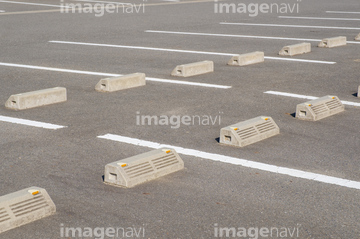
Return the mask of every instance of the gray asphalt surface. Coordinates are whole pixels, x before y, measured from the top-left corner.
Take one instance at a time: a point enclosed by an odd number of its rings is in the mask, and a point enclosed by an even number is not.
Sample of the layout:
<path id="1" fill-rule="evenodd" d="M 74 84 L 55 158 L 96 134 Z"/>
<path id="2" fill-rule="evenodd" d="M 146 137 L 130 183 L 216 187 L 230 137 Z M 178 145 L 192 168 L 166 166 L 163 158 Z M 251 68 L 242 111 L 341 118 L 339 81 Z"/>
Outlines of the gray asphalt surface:
<path id="1" fill-rule="evenodd" d="M 103 184 L 104 166 L 108 163 L 149 151 L 149 148 L 96 138 L 108 133 L 224 155 L 356 181 L 360 181 L 359 158 L 360 107 L 346 106 L 346 111 L 317 122 L 299 121 L 292 116 L 297 105 L 307 100 L 263 93 L 270 90 L 312 96 L 336 95 L 342 100 L 360 103 L 356 96 L 360 72 L 360 43 L 329 49 L 317 48 L 317 42 L 311 42 L 313 52 L 291 58 L 333 62 L 337 64 L 325 64 L 265 59 L 265 63 L 242 67 L 226 66 L 229 56 L 223 55 L 171 52 L 83 45 L 52 43 L 48 41 L 62 41 L 240 54 L 255 51 L 264 51 L 267 57 L 281 57 L 277 54 L 283 46 L 304 42 L 300 39 L 322 39 L 327 37 L 346 36 L 351 42 L 360 31 L 356 29 L 296 28 L 285 27 L 224 25 L 220 22 L 359 28 L 360 14 L 330 13 L 325 11 L 343 11 L 360 12 L 358 0 L 337 1 L 333 0 L 305 1 L 283 1 L 290 4 L 299 3 L 300 11 L 296 14 L 260 14 L 253 18 L 246 14 L 215 14 L 213 1 L 133 1 L 137 4 L 145 4 L 145 12 L 137 14 L 106 13 L 100 18 L 91 13 L 84 14 L 60 13 L 57 7 L 0 2 L 0 19 L 1 53 L 0 62 L 26 65 L 118 74 L 142 72 L 151 77 L 232 86 L 229 90 L 148 81 L 146 86 L 107 94 L 96 92 L 94 88 L 101 76 L 20 68 L 0 65 L 0 103 L 0 115 L 67 126 L 63 129 L 51 130 L 0 121 L 0 196 L 32 186 L 44 187 L 58 208 L 55 215 L 0 234 L 0 238 L 62 238 L 61 227 L 145 228 L 144 238 L 216 238 L 216 227 L 255 228 L 298 228 L 299 235 L 273 238 L 360 238 L 360 190 L 307 180 L 184 155 L 180 155 L 185 163 L 185 170 L 127 189 Z M 261 115 L 271 116 L 280 128 L 280 135 L 242 148 L 222 146 L 216 141 L 220 128 Z M 68 101 L 64 103 L 20 111 L 7 110 L 4 105 L 10 95 L 58 86 L 67 87 Z M 168 126 L 136 125 L 136 112 L 146 115 L 200 115 L 221 116 L 221 124 L 182 126 L 176 130 Z M 215 64 L 215 72 L 188 78 L 170 77 L 171 70 L 177 65 L 211 59 Z M 151 33 L 146 30 L 296 38 L 300 40 L 287 40 Z M 299 16 L 326 18 L 350 18 L 359 20 L 334 20 L 284 19 L 277 16 Z M 23 2 L 60 5 L 60 1 L 40 0 Z M 257 238 L 249 235 L 237 238 Z"/>

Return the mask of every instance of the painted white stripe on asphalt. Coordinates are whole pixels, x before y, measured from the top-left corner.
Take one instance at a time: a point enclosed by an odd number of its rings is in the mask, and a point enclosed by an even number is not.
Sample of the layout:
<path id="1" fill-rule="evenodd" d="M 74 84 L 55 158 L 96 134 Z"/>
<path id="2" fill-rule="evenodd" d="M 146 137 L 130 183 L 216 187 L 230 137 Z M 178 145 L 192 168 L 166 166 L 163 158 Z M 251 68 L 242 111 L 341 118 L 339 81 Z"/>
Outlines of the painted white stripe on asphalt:
<path id="1" fill-rule="evenodd" d="M 109 77 L 117 76 L 121 76 L 118 74 L 113 74 L 97 72 L 85 71 L 74 70 L 58 68 L 46 67 L 29 65 L 17 64 L 12 63 L 8 63 L 0 62 L 1 67 L 2 66 L 5 66 L 14 67 L 31 69 L 42 70 L 52 71 L 61 72 L 73 73 L 82 74 L 92 75 L 105 76 L 111 76 Z"/>
<path id="2" fill-rule="evenodd" d="M 269 94 L 283 96 L 291 97 L 296 98 L 308 99 L 311 100 L 318 99 L 319 97 L 303 95 L 290 93 L 274 91 L 267 91 L 263 93 Z M 360 103 L 347 101 L 341 101 L 344 105 L 348 105 L 353 106 L 360 107 Z"/>
<path id="3" fill-rule="evenodd" d="M 167 31 L 147 30 L 144 32 L 151 33 L 160 33 L 169 34 L 188 35 L 207 36 L 212 36 L 227 37 L 246 38 L 265 39 L 269 39 L 288 40 L 297 40 L 316 41 L 322 41 L 318 39 L 309 39 L 289 38 L 278 37 L 260 36 L 242 35 L 222 34 L 205 33 L 187 32 L 183 32 Z"/>
<path id="4" fill-rule="evenodd" d="M 272 91 L 267 91 L 263 93 L 269 94 L 285 96 L 297 98 L 308 99 L 312 100 L 317 99 L 320 97 L 309 96 L 297 94 L 288 93 L 284 92 Z"/>
<path id="5" fill-rule="evenodd" d="M 326 11 L 326 13 L 337 13 L 352 14 L 360 14 L 360 12 L 354 12 L 340 11 Z"/>
<path id="6" fill-rule="evenodd" d="M 0 66 L 5 66 L 23 68 L 41 70 L 53 71 L 58 72 L 74 73 L 79 74 L 93 75 L 102 76 L 110 76 L 108 77 L 123 76 L 120 74 L 103 73 L 99 72 L 83 71 L 67 69 L 57 68 L 28 65 L 17 64 L 0 62 Z M 232 86 L 229 86 L 212 84 L 193 82 L 181 81 L 177 80 L 163 79 L 158 78 L 146 77 L 146 80 L 149 81 L 159 82 L 166 83 L 177 84 L 188 85 L 206 87 L 212 88 L 227 89 L 232 88 Z"/>
<path id="7" fill-rule="evenodd" d="M 301 59 L 287 58 L 273 57 L 269 57 L 265 56 L 264 58 L 266 59 L 275 60 L 282 60 L 287 61 L 302 62 L 311 63 L 328 64 L 336 64 L 336 62 L 325 61 L 311 60 Z"/>
<path id="8" fill-rule="evenodd" d="M 68 6 L 54 5 L 48 4 L 34 3 L 24 2 L 20 2 L 10 1 L 0 0 L 0 2 L 7 3 L 19 4 L 28 5 L 44 6 L 55 7 L 60 7 L 69 8 Z"/>
<path id="9" fill-rule="evenodd" d="M 109 47 L 119 48 L 132 49 L 145 50 L 162 51 L 173 52 L 184 53 L 199 54 L 212 55 L 229 56 L 233 56 L 238 54 L 232 53 L 226 53 L 212 52 L 196 51 L 186 50 L 168 49 L 162 48 L 144 47 L 136 46 L 114 45 L 108 44 L 86 43 L 79 42 L 57 41 L 48 41 L 51 43 L 69 44 L 80 45 L 94 46 Z M 310 63 L 331 64 L 336 64 L 336 62 L 322 61 L 313 60 L 297 59 L 291 58 L 269 57 L 265 57 L 267 56 L 263 57 L 266 59 L 277 60 L 287 61 L 302 62 Z"/>
<path id="10" fill-rule="evenodd" d="M 132 3 L 113 2 L 105 1 L 88 0 L 74 0 L 77 1 L 83 2 L 94 3 L 102 3 L 106 4 L 108 3 L 113 4 L 124 5 L 128 5 Z"/>
<path id="11" fill-rule="evenodd" d="M 236 23 L 224 22 L 220 22 L 220 24 L 225 25 L 231 25 L 250 26 L 255 26 L 276 27 L 280 27 L 299 28 L 305 28 L 324 29 L 335 29 L 352 30 L 360 30 L 360 28 L 346 27 L 327 26 L 317 26 L 299 25 L 289 25 L 271 24 L 261 24 L 243 23 Z"/>
<path id="12" fill-rule="evenodd" d="M 214 55 L 229 56 L 233 56 L 237 54 L 229 53 L 224 53 L 208 52 L 200 51 L 184 50 L 170 49 L 160 48 L 146 47 L 136 46 L 116 45 L 108 44 L 88 43 L 79 42 L 59 41 L 50 41 L 48 42 L 53 43 L 67 44 L 80 45 L 93 46 L 110 47 L 119 48 L 132 49 L 145 50 L 162 51 L 173 52 L 184 53 L 203 54 Z"/>
<path id="13" fill-rule="evenodd" d="M 314 39 L 294 38 L 277 37 L 261 36 L 241 35 L 220 34 L 204 33 L 184 32 L 162 31 L 148 30 L 147 30 L 144 32 L 153 33 L 159 33 L 170 34 L 185 35 L 189 35 L 208 36 L 229 37 L 242 38 L 261 39 L 281 40 L 287 40 L 302 41 L 306 41 L 319 42 L 323 39 Z M 360 44 L 360 42 L 358 41 L 347 41 L 347 43 L 354 44 Z"/>
<path id="14" fill-rule="evenodd" d="M 0 10 L 0 13 L 6 12 L 4 10 Z"/>
<path id="15" fill-rule="evenodd" d="M 43 128 L 48 129 L 52 129 L 54 130 L 66 127 L 66 126 L 57 125 L 53 124 L 40 122 L 36 121 L 29 120 L 16 118 L 4 116 L 0 116 L 0 121 L 12 123 L 24 125 L 30 126 Z"/>
<path id="16" fill-rule="evenodd" d="M 180 84 L 187 85 L 198 86 L 211 88 L 228 89 L 232 88 L 232 86 L 220 85 L 210 84 L 204 83 L 190 82 L 177 80 L 163 79 L 158 78 L 146 77 L 146 80 L 149 81 L 159 82 L 175 84 Z"/>
<path id="17" fill-rule="evenodd" d="M 289 19 L 299 19 L 316 20 L 336 20 L 353 21 L 360 21 L 360 19 L 350 18 L 329 18 L 313 17 L 304 17 L 288 16 L 278 16 L 278 18 Z"/>
<path id="18" fill-rule="evenodd" d="M 253 161 L 226 156 L 218 154 L 209 153 L 196 150 L 190 149 L 169 145 L 148 141 L 132 138 L 111 134 L 106 134 L 101 136 L 97 136 L 98 138 L 110 140 L 139 146 L 148 147 L 156 149 L 163 147 L 169 147 L 175 149 L 177 153 L 211 160 L 216 161 L 237 165 L 269 172 L 281 174 L 304 179 L 307 179 L 319 182 L 352 188 L 356 189 L 360 189 L 360 182 L 324 175 L 285 167 L 281 167 L 274 165 L 266 164 Z"/>

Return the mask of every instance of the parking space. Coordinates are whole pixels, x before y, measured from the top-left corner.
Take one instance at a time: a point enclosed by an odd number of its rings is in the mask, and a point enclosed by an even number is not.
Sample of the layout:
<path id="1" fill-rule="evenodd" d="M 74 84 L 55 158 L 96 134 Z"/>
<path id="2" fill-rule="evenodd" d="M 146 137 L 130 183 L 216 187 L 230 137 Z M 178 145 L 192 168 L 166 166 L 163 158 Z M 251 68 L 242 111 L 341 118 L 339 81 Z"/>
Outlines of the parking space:
<path id="1" fill-rule="evenodd" d="M 107 13 L 106 8 L 110 4 L 126 9 L 116 1 L 91 0 L 83 1 L 0 1 L 2 53 L 0 60 L 0 77 L 2 81 L 0 92 L 1 159 L 0 176 L 0 191 L 3 195 L 31 186 L 45 187 L 58 208 L 55 215 L 0 234 L 3 238 L 66 238 L 61 231 L 63 227 L 133 227 L 144 228 L 144 238 L 219 238 L 218 227 L 263 228 L 293 228 L 299 235 L 276 236 L 272 238 L 359 238 L 359 199 L 360 193 L 359 148 L 360 98 L 356 97 L 359 84 L 360 44 L 354 37 L 359 33 L 360 9 L 355 0 L 349 0 L 340 4 L 334 1 L 288 4 L 287 7 L 298 7 L 300 12 L 272 13 L 220 13 L 220 4 L 235 4 L 230 1 L 131 1 L 132 11 Z M 185 164 L 186 169 L 130 189 L 113 187 L 103 183 L 105 164 L 146 152 L 160 144 L 177 149 Z M 220 145 L 218 139 L 221 128 L 262 115 L 272 117 L 281 129 L 279 135 L 243 148 Z M 67 102 L 19 111 L 15 111 L 5 108 L 4 103 L 12 95 L 56 86 L 65 87 L 67 91 Z M 302 121 L 294 117 L 297 104 L 326 95 L 337 95 L 346 107 L 344 112 L 316 122 Z M 99 79 L 141 72 L 146 74 L 146 86 L 110 93 L 101 93 L 93 90 Z M 171 71 L 178 65 L 207 60 L 214 61 L 215 72 L 186 78 L 171 76 Z M 262 50 L 266 54 L 264 63 L 242 67 L 226 65 L 233 55 Z M 198 116 L 190 125 L 172 121 L 165 125 L 149 125 L 138 120 L 141 116 L 160 117 Z M 287 57 L 278 54 L 282 47 L 302 42 L 311 42 L 311 53 Z M 318 48 L 317 44 L 325 37 L 347 36 L 347 46 L 333 48 Z M 87 12 L 63 13 L 60 8 L 67 4 L 93 4 Z"/>

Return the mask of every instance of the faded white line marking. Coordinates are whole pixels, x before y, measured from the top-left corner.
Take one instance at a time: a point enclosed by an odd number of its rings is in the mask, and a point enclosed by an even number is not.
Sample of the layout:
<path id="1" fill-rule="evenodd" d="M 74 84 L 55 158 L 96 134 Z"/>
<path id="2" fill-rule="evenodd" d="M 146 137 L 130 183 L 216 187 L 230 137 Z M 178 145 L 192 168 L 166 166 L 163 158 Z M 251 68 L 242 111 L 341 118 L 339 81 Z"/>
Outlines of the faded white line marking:
<path id="1" fill-rule="evenodd" d="M 19 4 L 28 5 L 43 6 L 56 7 L 60 7 L 69 8 L 66 6 L 56 5 L 46 4 L 36 3 L 22 2 L 10 1 L 0 0 L 0 2 L 7 3 Z"/>
<path id="2" fill-rule="evenodd" d="M 269 94 L 283 96 L 291 97 L 296 98 L 307 99 L 311 100 L 318 99 L 319 97 L 303 95 L 290 93 L 274 91 L 267 91 L 263 93 Z M 353 106 L 360 107 L 360 103 L 347 101 L 341 101 L 344 105 L 348 105 Z"/>
<path id="3" fill-rule="evenodd" d="M 261 36 L 241 35 L 221 34 L 204 33 L 184 32 L 163 31 L 148 30 L 144 32 L 151 33 L 161 33 L 168 34 L 187 35 L 206 36 L 228 37 L 241 38 L 261 39 L 280 40 L 285 40 L 302 41 L 306 41 L 319 42 L 323 39 L 315 39 L 295 38 L 275 37 L 265 36 Z M 360 42 L 352 41 L 347 41 L 347 43 L 354 44 L 360 44 Z"/>
<path id="4" fill-rule="evenodd" d="M 326 13 L 334 13 L 349 14 L 360 14 L 360 12 L 355 12 L 341 11 L 326 11 Z"/>
<path id="5" fill-rule="evenodd" d="M 261 24 L 243 23 L 236 23 L 224 22 L 220 22 L 220 24 L 225 25 L 232 25 L 249 26 L 253 26 L 276 27 L 280 27 L 299 28 L 304 28 L 323 29 L 334 29 L 351 30 L 360 30 L 360 28 L 346 27 L 328 26 L 318 26 L 300 25 L 290 25 L 272 24 Z"/>
<path id="6" fill-rule="evenodd" d="M 83 2 L 94 3 L 105 3 L 103 4 L 108 3 L 113 4 L 124 5 L 128 5 L 132 3 L 113 2 L 105 1 L 88 0 L 74 0 L 77 1 Z"/>
<path id="7" fill-rule="evenodd" d="M 288 16 L 278 16 L 278 18 L 289 19 L 298 19 L 315 20 L 333 20 L 340 21 L 338 20 L 347 21 L 360 21 L 360 19 L 350 18 L 329 18 L 313 17 L 304 17 Z"/>
<path id="8" fill-rule="evenodd" d="M 38 127 L 48 129 L 52 129 L 54 130 L 67 127 L 68 126 L 64 126 L 47 123 L 36 121 L 29 120 L 17 118 L 10 117 L 4 116 L 0 116 L 0 121 L 11 123 L 19 124 L 29 126 Z"/>

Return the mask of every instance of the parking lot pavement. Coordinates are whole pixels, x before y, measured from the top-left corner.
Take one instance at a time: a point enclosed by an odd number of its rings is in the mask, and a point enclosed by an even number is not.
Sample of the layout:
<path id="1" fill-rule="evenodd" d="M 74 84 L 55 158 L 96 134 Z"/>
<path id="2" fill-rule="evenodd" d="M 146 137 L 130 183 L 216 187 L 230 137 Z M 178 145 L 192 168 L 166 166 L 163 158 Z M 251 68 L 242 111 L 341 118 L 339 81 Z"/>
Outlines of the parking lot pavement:
<path id="1" fill-rule="evenodd" d="M 273 13 L 254 12 L 254 8 L 246 8 L 247 12 L 220 13 L 221 4 L 235 4 L 235 1 L 126 1 L 126 5 L 111 1 L 0 1 L 0 29 L 2 52 L 0 59 L 0 103 L 1 162 L 0 173 L 0 196 L 33 186 L 45 188 L 56 205 L 56 214 L 0 234 L 0 238 L 279 238 L 356 238 L 360 236 L 359 199 L 360 195 L 359 148 L 360 98 L 356 97 L 359 84 L 360 42 L 353 39 L 359 34 L 360 9 L 356 0 L 349 0 L 340 4 L 335 1 L 298 2 L 286 3 L 287 12 Z M 185 169 L 132 188 L 121 188 L 104 184 L 104 165 L 149 151 L 161 144 L 176 148 L 185 165 Z M 221 128 L 258 116 L 272 117 L 280 129 L 280 134 L 242 148 L 218 144 Z M 11 95 L 44 89 L 64 86 L 67 90 L 67 102 L 18 111 L 5 108 L 5 103 Z M 345 106 L 345 111 L 315 122 L 298 120 L 294 117 L 297 104 L 326 95 L 338 96 Z M 146 86 L 109 93 L 100 93 L 94 89 L 99 80 L 108 77 L 130 74 L 137 72 L 146 73 Z M 185 78 L 169 75 L 176 66 L 206 60 L 214 62 L 214 72 Z M 265 55 L 265 62 L 242 67 L 226 65 L 232 55 L 262 50 Z M 311 42 L 311 52 L 290 57 L 278 55 L 282 47 L 303 42 Z M 348 45 L 334 48 L 317 48 L 322 38 L 346 36 Z M 158 118 L 162 116 L 172 119 L 162 125 L 140 121 L 141 117 Z M 81 8 L 65 11 L 68 4 L 81 4 Z M 193 119 L 190 124 L 177 120 L 184 116 Z M 105 234 L 114 228 L 118 235 Z M 85 3 L 93 6 L 84 12 Z M 264 4 L 260 0 L 251 4 Z"/>

